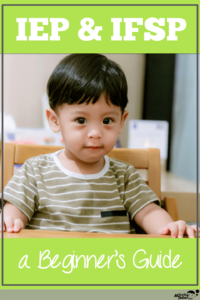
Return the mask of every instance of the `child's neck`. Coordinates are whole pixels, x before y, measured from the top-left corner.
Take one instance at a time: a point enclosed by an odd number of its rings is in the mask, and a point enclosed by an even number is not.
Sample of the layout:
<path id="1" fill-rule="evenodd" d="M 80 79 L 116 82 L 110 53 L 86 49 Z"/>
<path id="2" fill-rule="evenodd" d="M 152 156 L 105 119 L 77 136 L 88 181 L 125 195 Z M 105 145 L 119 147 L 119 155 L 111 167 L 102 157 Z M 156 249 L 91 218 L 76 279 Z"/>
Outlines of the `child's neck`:
<path id="1" fill-rule="evenodd" d="M 64 151 L 62 151 L 58 156 L 59 159 L 62 165 L 68 170 L 76 173 L 85 174 L 94 174 L 98 173 L 103 169 L 105 162 L 104 157 L 102 157 L 99 161 L 92 163 L 85 162 L 80 160 L 77 158 L 68 157 L 70 156 L 65 154 L 67 153 Z"/>

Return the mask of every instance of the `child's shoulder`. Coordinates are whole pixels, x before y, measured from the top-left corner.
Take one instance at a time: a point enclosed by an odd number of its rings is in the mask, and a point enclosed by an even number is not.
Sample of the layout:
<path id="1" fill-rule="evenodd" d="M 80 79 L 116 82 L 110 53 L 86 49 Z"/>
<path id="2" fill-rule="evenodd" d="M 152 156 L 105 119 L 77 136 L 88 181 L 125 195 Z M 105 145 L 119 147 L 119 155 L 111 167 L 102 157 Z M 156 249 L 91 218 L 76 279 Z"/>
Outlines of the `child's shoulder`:
<path id="1" fill-rule="evenodd" d="M 55 153 L 50 153 L 46 154 L 42 154 L 38 156 L 34 156 L 34 157 L 28 159 L 25 163 L 26 164 L 28 164 L 33 165 L 31 164 L 47 165 L 52 164 L 54 162 L 53 155 Z"/>
<path id="2" fill-rule="evenodd" d="M 118 170 L 124 170 L 126 173 L 128 170 L 132 171 L 136 170 L 135 169 L 132 165 L 128 163 L 118 159 L 110 158 L 109 159 L 111 168 Z"/>

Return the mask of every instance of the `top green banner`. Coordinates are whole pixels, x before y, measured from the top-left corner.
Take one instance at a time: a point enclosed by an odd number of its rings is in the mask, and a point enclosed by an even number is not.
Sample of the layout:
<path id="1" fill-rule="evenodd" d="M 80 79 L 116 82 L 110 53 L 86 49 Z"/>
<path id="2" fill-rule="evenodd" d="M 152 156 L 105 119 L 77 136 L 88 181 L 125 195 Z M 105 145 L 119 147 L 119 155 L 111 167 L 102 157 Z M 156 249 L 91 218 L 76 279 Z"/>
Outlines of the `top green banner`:
<path id="1" fill-rule="evenodd" d="M 157 5 L 83 5 L 3 5 L 3 34 L 2 38 L 3 46 L 3 53 L 107 53 L 197 53 L 197 5 Z"/>

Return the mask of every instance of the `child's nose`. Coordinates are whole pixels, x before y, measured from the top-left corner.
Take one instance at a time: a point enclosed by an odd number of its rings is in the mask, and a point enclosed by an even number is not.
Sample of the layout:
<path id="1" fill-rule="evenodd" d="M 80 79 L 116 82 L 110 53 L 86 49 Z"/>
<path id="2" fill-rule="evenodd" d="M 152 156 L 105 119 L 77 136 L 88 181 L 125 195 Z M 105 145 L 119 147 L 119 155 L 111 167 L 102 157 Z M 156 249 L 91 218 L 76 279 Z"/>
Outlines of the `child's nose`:
<path id="1" fill-rule="evenodd" d="M 103 137 L 102 136 L 100 129 L 95 128 L 97 129 L 93 128 L 94 129 L 90 130 L 89 134 L 88 132 L 88 137 L 91 138 L 95 138 L 95 139 Z"/>

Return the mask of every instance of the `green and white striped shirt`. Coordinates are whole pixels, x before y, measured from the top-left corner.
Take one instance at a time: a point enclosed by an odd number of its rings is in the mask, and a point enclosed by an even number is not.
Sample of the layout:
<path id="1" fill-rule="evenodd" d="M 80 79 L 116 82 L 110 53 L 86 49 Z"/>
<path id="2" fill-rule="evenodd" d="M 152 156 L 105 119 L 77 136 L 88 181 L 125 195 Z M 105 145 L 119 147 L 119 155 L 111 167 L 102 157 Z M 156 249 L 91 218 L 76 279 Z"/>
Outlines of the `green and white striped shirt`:
<path id="1" fill-rule="evenodd" d="M 159 200 L 146 184 L 140 176 L 133 166 L 122 161 L 104 156 L 105 164 L 103 168 L 99 173 L 86 175 L 69 171 L 63 166 L 58 158 L 60 151 L 50 154 L 37 156 L 26 161 L 13 177 L 5 188 L 4 193 L 4 199 L 18 208 L 28 217 L 29 221 L 26 227 L 30 229 L 75 231 L 90 232 L 121 233 L 130 233 L 130 227 L 129 214 L 132 220 L 137 212 L 149 203 L 154 202 Z"/>

